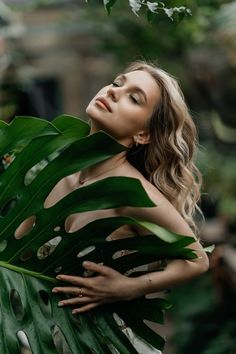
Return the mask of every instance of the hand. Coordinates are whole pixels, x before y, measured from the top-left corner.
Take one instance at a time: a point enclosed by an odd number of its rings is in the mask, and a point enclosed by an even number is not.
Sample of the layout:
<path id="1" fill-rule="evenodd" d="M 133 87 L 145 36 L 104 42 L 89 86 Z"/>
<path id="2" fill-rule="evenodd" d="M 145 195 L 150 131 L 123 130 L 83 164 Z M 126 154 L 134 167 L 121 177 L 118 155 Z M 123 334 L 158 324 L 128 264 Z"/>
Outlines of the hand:
<path id="1" fill-rule="evenodd" d="M 65 306 L 75 306 L 79 305 L 79 307 L 73 309 L 72 314 L 81 313 L 90 310 L 102 304 L 120 301 L 130 300 L 140 295 L 135 295 L 134 278 L 128 278 L 117 271 L 109 267 L 86 261 L 87 262 L 83 262 L 83 267 L 87 270 L 96 274 L 95 276 L 89 277 L 62 275 L 58 275 L 56 278 L 61 281 L 70 283 L 70 286 L 56 287 L 51 291 L 54 293 L 66 294 L 71 296 L 71 298 L 63 300 L 58 303 L 58 307 Z"/>

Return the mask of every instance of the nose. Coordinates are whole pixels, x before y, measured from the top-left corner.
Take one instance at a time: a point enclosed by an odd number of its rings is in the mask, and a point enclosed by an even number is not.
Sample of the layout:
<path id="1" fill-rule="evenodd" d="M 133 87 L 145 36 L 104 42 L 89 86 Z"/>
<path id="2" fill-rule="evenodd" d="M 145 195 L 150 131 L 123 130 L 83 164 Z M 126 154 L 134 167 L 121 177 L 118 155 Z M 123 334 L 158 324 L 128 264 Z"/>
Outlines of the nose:
<path id="1" fill-rule="evenodd" d="M 107 96 L 111 98 L 113 101 L 117 102 L 119 98 L 119 91 L 118 89 L 120 88 L 116 87 L 109 87 L 107 91 Z"/>

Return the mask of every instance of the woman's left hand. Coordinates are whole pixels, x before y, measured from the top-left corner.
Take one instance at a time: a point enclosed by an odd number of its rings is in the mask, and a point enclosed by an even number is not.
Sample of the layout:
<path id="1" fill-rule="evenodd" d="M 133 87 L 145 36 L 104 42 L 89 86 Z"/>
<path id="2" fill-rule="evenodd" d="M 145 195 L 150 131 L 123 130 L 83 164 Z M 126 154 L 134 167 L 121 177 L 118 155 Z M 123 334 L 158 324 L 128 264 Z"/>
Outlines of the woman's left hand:
<path id="1" fill-rule="evenodd" d="M 68 299 L 62 300 L 58 303 L 58 307 L 67 306 L 80 306 L 72 309 L 73 314 L 84 312 L 106 303 L 129 300 L 140 295 L 135 293 L 134 278 L 130 278 L 123 275 L 117 271 L 109 267 L 91 262 L 85 261 L 87 262 L 83 262 L 83 267 L 87 270 L 96 274 L 95 276 L 89 277 L 62 275 L 58 275 L 56 278 L 61 281 L 70 283 L 70 286 L 57 287 L 53 288 L 52 293 L 65 294 L 72 296 Z"/>

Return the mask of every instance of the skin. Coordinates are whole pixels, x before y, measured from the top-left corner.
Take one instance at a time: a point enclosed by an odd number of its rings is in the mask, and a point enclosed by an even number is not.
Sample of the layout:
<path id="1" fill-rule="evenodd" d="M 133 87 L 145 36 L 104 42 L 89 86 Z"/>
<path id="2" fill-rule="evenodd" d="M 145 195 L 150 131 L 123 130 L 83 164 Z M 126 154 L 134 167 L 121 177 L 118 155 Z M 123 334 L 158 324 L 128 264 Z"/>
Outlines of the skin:
<path id="1" fill-rule="evenodd" d="M 93 277 L 72 276 L 60 274 L 57 279 L 68 283 L 68 286 L 58 286 L 52 289 L 53 293 L 64 295 L 70 295 L 69 299 L 65 298 L 59 302 L 58 306 L 71 306 L 73 314 L 82 313 L 103 304 L 122 300 L 126 301 L 147 294 L 168 289 L 199 275 L 208 269 L 208 259 L 199 241 L 197 239 L 190 247 L 196 251 L 198 258 L 194 260 L 183 260 L 177 259 L 170 262 L 164 271 L 159 271 L 134 278 L 125 276 L 111 268 L 106 266 L 87 261 L 82 264 L 84 268 L 94 273 Z M 105 87 L 92 99 L 85 111 L 91 120 L 91 134 L 102 129 L 110 134 L 121 143 L 130 147 L 136 142 L 143 144 L 149 143 L 148 121 L 160 99 L 160 90 L 155 81 L 150 74 L 144 71 L 134 71 L 114 79 L 113 83 Z M 97 218 L 115 216 L 129 216 L 150 221 L 179 234 L 194 236 L 191 229 L 174 207 L 164 196 L 161 192 L 148 181 L 127 160 L 124 152 L 116 156 L 90 168 L 85 171 L 76 173 L 61 180 L 54 188 L 45 202 L 45 206 L 49 207 L 79 186 L 78 179 L 87 180 L 87 185 L 97 180 L 110 176 L 126 176 L 139 179 L 149 196 L 157 206 L 152 208 L 142 208 L 126 207 L 110 210 L 87 212 L 70 216 L 66 222 L 66 228 L 68 232 L 72 232 Z M 111 235 L 113 239 L 119 239 L 128 235 L 144 235 L 145 230 L 141 228 L 124 226 L 117 230 Z M 109 105 L 109 109 L 96 99 L 103 97 Z"/>
<path id="2" fill-rule="evenodd" d="M 86 110 L 87 115 L 91 118 L 91 131 L 92 133 L 101 129 L 107 132 L 122 144 L 131 147 L 135 141 L 141 144 L 148 143 L 149 141 L 149 133 L 147 127 L 147 123 L 160 99 L 160 92 L 155 81 L 148 73 L 140 71 L 134 71 L 125 75 L 120 75 L 114 80 L 112 84 L 101 89 L 89 104 Z M 112 112 L 109 112 L 96 101 L 100 97 L 104 97 L 109 103 Z"/>

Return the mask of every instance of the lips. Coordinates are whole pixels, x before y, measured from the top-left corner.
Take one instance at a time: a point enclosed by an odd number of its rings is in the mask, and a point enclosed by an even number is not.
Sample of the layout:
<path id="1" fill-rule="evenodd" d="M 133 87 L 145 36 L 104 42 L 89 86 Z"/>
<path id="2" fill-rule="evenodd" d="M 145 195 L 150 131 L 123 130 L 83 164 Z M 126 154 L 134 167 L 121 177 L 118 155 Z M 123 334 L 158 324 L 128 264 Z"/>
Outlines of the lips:
<path id="1" fill-rule="evenodd" d="M 104 108 L 110 112 L 112 112 L 111 108 L 107 100 L 103 97 L 98 97 L 96 100 L 96 101 L 100 106 Z"/>

